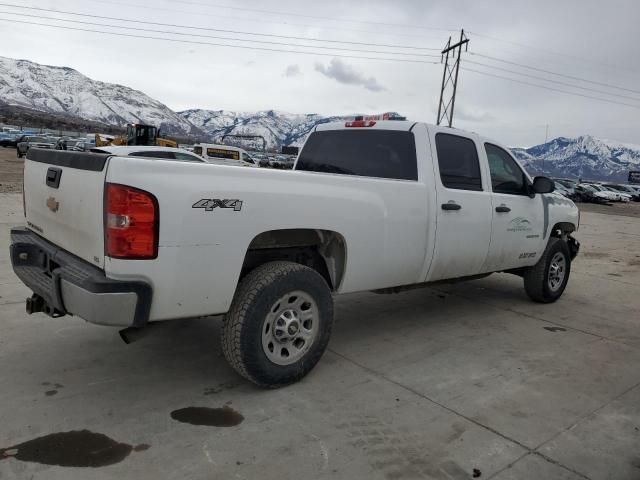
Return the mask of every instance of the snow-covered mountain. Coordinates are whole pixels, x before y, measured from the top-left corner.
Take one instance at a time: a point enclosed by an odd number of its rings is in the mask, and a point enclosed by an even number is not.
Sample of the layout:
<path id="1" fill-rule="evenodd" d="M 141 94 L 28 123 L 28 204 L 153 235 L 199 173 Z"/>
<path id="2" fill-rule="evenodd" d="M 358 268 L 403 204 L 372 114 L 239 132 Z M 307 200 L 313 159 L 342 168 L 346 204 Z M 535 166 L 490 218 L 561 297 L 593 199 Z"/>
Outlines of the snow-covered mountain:
<path id="1" fill-rule="evenodd" d="M 140 122 L 159 126 L 166 134 L 199 134 L 192 124 L 160 102 L 139 91 L 120 85 L 92 80 L 72 68 L 47 66 L 28 61 L 0 57 L 0 100 L 9 105 L 15 105 L 49 113 L 61 113 L 107 124 L 121 126 L 133 122 Z"/>
<path id="2" fill-rule="evenodd" d="M 186 119 L 209 136 L 212 140 L 217 141 L 224 135 L 262 135 L 266 141 L 266 149 L 277 150 L 283 145 L 291 145 L 298 146 L 302 144 L 311 130 L 317 125 L 322 123 L 353 118 L 353 115 L 346 117 L 333 116 L 327 117 L 315 114 L 295 114 L 273 110 L 254 112 L 237 112 L 221 110 L 214 111 L 210 110 L 190 109 L 179 113 Z M 257 141 L 257 146 L 262 147 L 261 141 Z"/>
<path id="3" fill-rule="evenodd" d="M 546 143 L 528 148 L 511 148 L 514 154 L 528 171 L 536 174 L 596 180 L 627 181 L 629 170 L 640 170 L 640 145 L 627 144 L 586 135 L 575 138 L 558 137 Z"/>
<path id="4" fill-rule="evenodd" d="M 189 136 L 194 140 L 219 141 L 224 134 L 245 135 L 260 135 L 265 138 L 267 150 L 277 150 L 283 145 L 301 145 L 310 131 L 318 124 L 349 119 L 354 116 L 323 116 L 315 114 L 294 114 L 272 110 L 253 112 L 238 112 L 219 110 L 192 109 L 177 113 L 165 105 L 141 92 L 124 86 L 92 80 L 72 68 L 47 66 L 28 61 L 0 57 L 0 104 L 30 109 L 71 119 L 82 119 L 109 125 L 122 126 L 131 122 L 142 122 L 158 126 L 168 135 Z M 544 144 L 528 148 L 512 148 L 513 152 L 529 171 L 538 174 L 599 180 L 625 181 L 629 170 L 640 170 L 640 146 L 599 139 L 587 135 L 576 138 L 559 137 Z M 261 141 L 256 141 L 255 147 L 262 148 Z"/>

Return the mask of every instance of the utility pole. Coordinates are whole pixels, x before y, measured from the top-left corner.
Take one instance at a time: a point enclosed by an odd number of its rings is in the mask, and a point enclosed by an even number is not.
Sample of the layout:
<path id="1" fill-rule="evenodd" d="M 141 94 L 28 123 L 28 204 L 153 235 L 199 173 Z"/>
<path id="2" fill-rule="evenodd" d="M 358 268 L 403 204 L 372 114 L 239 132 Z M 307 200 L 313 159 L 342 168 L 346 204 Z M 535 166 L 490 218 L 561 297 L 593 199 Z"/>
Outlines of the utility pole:
<path id="1" fill-rule="evenodd" d="M 545 136 L 545 145 L 548 141 L 548 134 L 549 126 L 547 123 L 546 127 Z"/>
<path id="2" fill-rule="evenodd" d="M 462 29 L 460 33 L 460 38 L 458 42 L 452 45 L 451 36 L 441 54 L 441 64 L 444 60 L 444 67 L 437 120 L 437 125 L 441 124 L 443 120 L 447 121 L 449 127 L 452 127 L 459 70 L 462 48 L 464 46 L 467 52 L 469 40 Z M 452 90 L 446 102 L 445 100 L 445 91 Z M 447 88 L 451 84 L 451 89 Z"/>

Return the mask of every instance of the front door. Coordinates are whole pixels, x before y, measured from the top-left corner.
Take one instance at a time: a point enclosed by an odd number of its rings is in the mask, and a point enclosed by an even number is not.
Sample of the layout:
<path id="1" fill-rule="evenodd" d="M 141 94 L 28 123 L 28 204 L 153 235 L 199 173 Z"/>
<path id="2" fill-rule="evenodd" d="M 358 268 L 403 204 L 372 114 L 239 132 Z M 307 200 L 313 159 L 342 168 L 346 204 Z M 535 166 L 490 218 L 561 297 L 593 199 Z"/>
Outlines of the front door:
<path id="1" fill-rule="evenodd" d="M 491 196 L 488 179 L 482 174 L 486 169 L 481 168 L 476 141 L 473 136 L 449 133 L 451 129 L 440 129 L 434 128 L 430 136 L 432 147 L 434 144 L 438 159 L 434 164 L 437 205 L 436 224 L 436 240 L 432 264 L 427 277 L 428 281 L 468 276 L 480 273 L 488 252 L 491 232 Z"/>
<path id="2" fill-rule="evenodd" d="M 521 168 L 513 158 L 504 148 L 485 142 L 483 149 L 488 161 L 492 187 L 492 225 L 491 244 L 487 260 L 483 268 L 484 271 L 495 271 L 535 264 L 544 246 L 544 220 L 541 194 L 530 197 L 530 182 Z"/>

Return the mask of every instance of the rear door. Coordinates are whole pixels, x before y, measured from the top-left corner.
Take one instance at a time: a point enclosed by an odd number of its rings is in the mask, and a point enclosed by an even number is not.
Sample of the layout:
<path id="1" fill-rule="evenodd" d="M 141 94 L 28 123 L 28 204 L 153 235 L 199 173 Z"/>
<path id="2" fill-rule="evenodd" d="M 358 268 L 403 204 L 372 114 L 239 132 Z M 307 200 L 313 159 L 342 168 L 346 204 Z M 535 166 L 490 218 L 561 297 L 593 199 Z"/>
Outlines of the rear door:
<path id="1" fill-rule="evenodd" d="M 542 195 L 529 196 L 529 179 L 520 166 L 506 149 L 490 143 L 483 143 L 483 153 L 487 159 L 491 178 L 492 192 L 492 229 L 491 244 L 484 271 L 495 271 L 535 264 L 544 244 L 544 208 Z"/>
<path id="2" fill-rule="evenodd" d="M 432 128 L 430 137 L 432 149 L 438 160 L 433 162 L 437 203 L 435 248 L 432 263 L 427 280 L 432 281 L 442 279 L 463 277 L 481 273 L 488 251 L 491 232 L 491 198 L 486 177 L 486 171 L 481 164 L 478 152 L 478 143 L 474 137 L 449 129 Z"/>
<path id="3" fill-rule="evenodd" d="M 107 154 L 76 152 L 60 150 L 45 150 L 31 149 L 28 154 L 24 171 L 24 186 L 27 227 L 59 247 L 101 268 L 104 262 L 103 213 L 103 197 Z"/>

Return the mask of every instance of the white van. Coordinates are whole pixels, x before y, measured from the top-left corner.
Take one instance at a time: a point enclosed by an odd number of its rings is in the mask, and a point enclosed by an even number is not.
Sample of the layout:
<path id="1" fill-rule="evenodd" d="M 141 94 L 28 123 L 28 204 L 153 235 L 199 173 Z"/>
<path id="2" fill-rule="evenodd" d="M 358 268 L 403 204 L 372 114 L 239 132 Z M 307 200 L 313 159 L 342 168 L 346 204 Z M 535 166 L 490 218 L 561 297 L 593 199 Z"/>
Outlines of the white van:
<path id="1" fill-rule="evenodd" d="M 192 151 L 197 155 L 203 157 L 208 163 L 212 163 L 239 166 L 257 166 L 257 162 L 252 158 L 250 154 L 241 148 L 227 145 L 202 143 L 194 146 Z"/>

